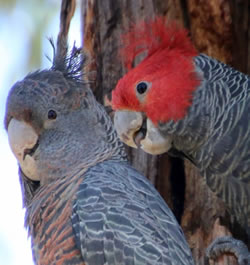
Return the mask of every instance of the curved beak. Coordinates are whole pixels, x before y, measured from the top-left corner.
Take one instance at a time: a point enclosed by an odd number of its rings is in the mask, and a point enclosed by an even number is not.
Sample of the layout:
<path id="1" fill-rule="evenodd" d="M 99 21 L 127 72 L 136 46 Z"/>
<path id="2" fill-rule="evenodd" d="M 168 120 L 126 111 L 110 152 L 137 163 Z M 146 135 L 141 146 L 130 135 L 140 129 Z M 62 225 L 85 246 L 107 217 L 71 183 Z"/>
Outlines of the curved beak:
<path id="1" fill-rule="evenodd" d="M 141 146 L 141 147 L 144 151 L 153 155 L 157 155 L 162 154 L 166 152 L 171 148 L 172 144 L 172 140 L 170 136 L 166 137 L 163 136 L 160 132 L 158 128 L 156 127 L 155 126 L 150 119 L 147 119 L 147 132 L 145 138 L 140 142 Z"/>
<path id="2" fill-rule="evenodd" d="M 140 129 L 142 127 L 143 121 L 143 117 L 141 113 L 140 112 L 122 111 L 116 111 L 114 117 L 114 125 L 120 139 L 126 144 L 132 147 L 137 148 L 137 146 L 134 139 L 135 135 Z"/>
<path id="3" fill-rule="evenodd" d="M 19 163 L 22 170 L 25 175 L 29 178 L 33 180 L 39 180 L 37 172 L 36 162 L 33 156 L 38 146 L 38 135 L 30 125 L 22 121 L 17 120 L 13 118 L 9 121 L 8 130 L 8 138 L 11 149 Z"/>
<path id="4" fill-rule="evenodd" d="M 164 153 L 168 151 L 171 147 L 172 141 L 171 137 L 164 137 L 160 132 L 158 128 L 154 125 L 150 119 L 144 118 L 142 113 L 138 112 L 126 111 L 116 111 L 114 118 L 114 125 L 117 132 L 121 140 L 126 144 L 132 147 L 137 148 L 141 148 L 146 152 L 155 155 Z"/>

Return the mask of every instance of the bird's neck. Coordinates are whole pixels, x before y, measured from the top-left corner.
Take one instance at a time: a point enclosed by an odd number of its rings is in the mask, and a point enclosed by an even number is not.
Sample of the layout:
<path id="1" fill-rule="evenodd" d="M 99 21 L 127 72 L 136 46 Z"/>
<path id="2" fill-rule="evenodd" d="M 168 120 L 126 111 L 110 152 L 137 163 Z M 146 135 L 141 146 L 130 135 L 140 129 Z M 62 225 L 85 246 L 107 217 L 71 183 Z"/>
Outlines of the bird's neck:
<path id="1" fill-rule="evenodd" d="M 98 153 L 100 156 L 102 161 L 107 160 L 123 161 L 127 161 L 127 156 L 124 145 L 119 138 L 112 121 L 110 117 L 106 112 L 103 106 L 97 102 L 96 105 L 96 111 L 98 118 L 99 122 L 103 124 L 103 130 L 106 132 L 107 136 L 104 143 L 103 144 L 102 150 L 98 149 Z"/>
<path id="2" fill-rule="evenodd" d="M 192 105 L 191 105 L 185 118 L 179 121 L 170 123 L 175 136 L 174 139 L 174 146 L 177 150 L 181 151 L 190 158 L 200 168 L 205 170 L 211 162 L 215 146 L 222 143 L 226 138 L 231 136 L 235 127 L 240 122 L 247 107 L 246 104 L 242 104 L 242 98 L 239 94 L 246 94 L 243 88 L 236 94 L 234 87 L 228 87 L 221 79 L 212 83 L 204 79 L 201 84 L 194 93 Z"/>

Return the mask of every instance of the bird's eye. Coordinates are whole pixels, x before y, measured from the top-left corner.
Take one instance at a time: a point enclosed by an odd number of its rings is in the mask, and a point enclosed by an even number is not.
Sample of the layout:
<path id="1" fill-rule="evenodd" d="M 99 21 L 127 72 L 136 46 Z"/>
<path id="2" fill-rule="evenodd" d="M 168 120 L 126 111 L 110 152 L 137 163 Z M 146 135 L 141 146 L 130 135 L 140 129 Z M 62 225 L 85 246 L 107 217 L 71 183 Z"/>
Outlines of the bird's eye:
<path id="1" fill-rule="evenodd" d="M 56 119 L 57 115 L 56 111 L 52 110 L 49 110 L 48 113 L 48 119 L 49 119 L 51 120 Z"/>
<path id="2" fill-rule="evenodd" d="M 137 84 L 136 89 L 139 94 L 141 94 L 145 93 L 148 87 L 148 84 L 145 82 L 141 82 Z"/>

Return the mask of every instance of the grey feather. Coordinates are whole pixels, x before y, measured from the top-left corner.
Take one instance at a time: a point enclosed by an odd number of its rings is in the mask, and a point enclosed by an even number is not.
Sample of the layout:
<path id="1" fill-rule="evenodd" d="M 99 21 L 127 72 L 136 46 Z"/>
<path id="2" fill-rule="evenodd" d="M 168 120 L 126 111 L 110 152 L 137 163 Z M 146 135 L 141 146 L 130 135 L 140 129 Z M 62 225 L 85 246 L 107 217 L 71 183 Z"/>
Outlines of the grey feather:
<path id="1" fill-rule="evenodd" d="M 95 166 L 89 169 L 85 174 L 83 183 L 79 187 L 73 209 L 72 221 L 78 244 L 86 264 L 177 264 L 193 264 L 191 253 L 184 238 L 183 233 L 172 213 L 158 193 L 149 181 L 125 162 L 121 163 L 114 161 L 106 161 Z"/>
<path id="2" fill-rule="evenodd" d="M 177 122 L 170 122 L 159 124 L 159 128 L 164 135 L 174 135 L 173 146 L 176 149 L 183 152 L 185 156 L 190 158 L 200 170 L 202 176 L 204 176 L 209 186 L 218 196 L 224 200 L 231 212 L 242 226 L 247 229 L 250 236 L 250 206 L 249 202 L 250 198 L 250 128 L 249 124 L 250 116 L 250 80 L 249 76 L 242 74 L 229 66 L 222 63 L 205 55 L 201 54 L 194 59 L 196 70 L 202 81 L 201 85 L 195 91 L 193 97 L 193 101 L 184 119 Z"/>

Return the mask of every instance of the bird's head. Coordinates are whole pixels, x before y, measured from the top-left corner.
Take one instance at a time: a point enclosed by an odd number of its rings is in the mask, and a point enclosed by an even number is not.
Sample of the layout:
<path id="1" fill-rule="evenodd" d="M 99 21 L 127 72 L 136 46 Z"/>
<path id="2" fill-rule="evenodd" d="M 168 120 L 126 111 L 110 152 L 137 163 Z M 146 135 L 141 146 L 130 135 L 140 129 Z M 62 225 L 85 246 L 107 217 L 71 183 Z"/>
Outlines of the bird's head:
<path id="1" fill-rule="evenodd" d="M 31 190 L 40 185 L 45 185 L 59 178 L 76 174 L 83 169 L 96 163 L 110 158 L 114 152 L 115 138 L 111 142 L 109 133 L 115 133 L 110 120 L 104 109 L 97 103 L 89 87 L 88 82 L 81 79 L 81 72 L 85 61 L 84 56 L 80 50 L 74 47 L 71 53 L 68 57 L 54 60 L 52 68 L 48 70 L 38 71 L 27 75 L 23 80 L 16 83 L 11 89 L 7 99 L 5 119 L 5 127 L 8 133 L 9 144 L 20 166 L 21 181 Z"/>
<path id="2" fill-rule="evenodd" d="M 135 139 L 139 131 L 143 129 L 145 138 L 139 140 L 141 146 L 146 152 L 153 153 L 164 153 L 170 146 L 161 136 L 157 129 L 158 124 L 170 121 L 177 121 L 185 117 L 189 106 L 192 104 L 192 97 L 194 91 L 200 82 L 195 70 L 193 59 L 197 53 L 188 36 L 187 31 L 179 26 L 174 22 L 166 24 L 164 18 L 160 17 L 148 22 L 142 22 L 137 24 L 127 33 L 123 37 L 123 46 L 121 50 L 121 54 L 126 66 L 130 70 L 118 82 L 112 94 L 112 106 L 115 111 L 115 126 L 121 139 L 130 146 L 135 147 L 138 145 Z M 132 69 L 132 65 L 138 55 L 147 53 L 142 62 Z M 151 134 L 148 129 L 151 128 Z M 148 133 L 152 136 L 146 135 Z"/>

